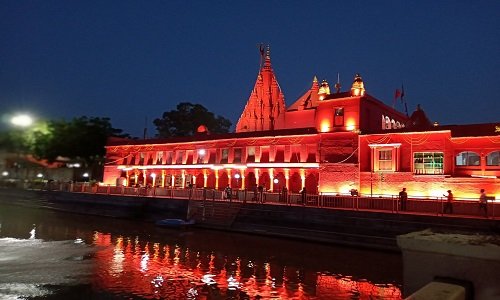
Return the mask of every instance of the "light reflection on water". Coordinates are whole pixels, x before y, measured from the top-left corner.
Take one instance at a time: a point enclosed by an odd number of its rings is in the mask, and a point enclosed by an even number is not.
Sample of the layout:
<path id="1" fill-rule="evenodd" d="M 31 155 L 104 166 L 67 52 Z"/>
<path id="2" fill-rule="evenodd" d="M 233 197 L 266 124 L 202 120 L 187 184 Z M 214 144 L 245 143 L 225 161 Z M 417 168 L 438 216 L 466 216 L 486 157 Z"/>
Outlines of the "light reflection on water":
<path id="1" fill-rule="evenodd" d="M 183 231 L 160 229 L 145 223 L 17 208 L 8 208 L 0 206 L 0 237 L 10 236 L 24 239 L 0 238 L 0 295 L 17 299 L 22 296 L 50 299 L 66 299 L 68 294 L 58 296 L 58 288 L 74 285 L 86 286 L 86 298 L 185 299 L 401 299 L 401 271 L 396 269 L 401 260 L 398 255 L 343 248 L 300 242 L 201 230 Z M 89 251 L 93 252 L 90 260 L 81 259 L 88 255 Z"/>

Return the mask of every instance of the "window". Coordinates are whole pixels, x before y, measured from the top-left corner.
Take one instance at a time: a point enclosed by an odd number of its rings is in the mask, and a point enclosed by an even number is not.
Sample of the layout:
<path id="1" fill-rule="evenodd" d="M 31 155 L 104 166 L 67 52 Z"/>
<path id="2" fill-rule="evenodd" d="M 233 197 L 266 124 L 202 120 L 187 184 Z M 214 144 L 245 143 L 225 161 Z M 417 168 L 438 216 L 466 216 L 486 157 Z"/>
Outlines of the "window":
<path id="1" fill-rule="evenodd" d="M 238 148 L 234 149 L 234 154 L 233 163 L 241 163 L 241 158 L 242 150 L 241 148 Z"/>
<path id="2" fill-rule="evenodd" d="M 157 152 L 157 159 L 156 163 L 158 164 L 162 164 L 163 152 L 161 151 L 159 152 Z"/>
<path id="3" fill-rule="evenodd" d="M 255 147 L 251 146 L 253 147 L 247 147 L 247 157 L 246 161 L 249 162 L 255 162 Z"/>
<path id="4" fill-rule="evenodd" d="M 415 174 L 444 174 L 443 162 L 444 154 L 441 152 L 415 152 L 414 155 L 414 166 L 413 164 Z"/>
<path id="5" fill-rule="evenodd" d="M 468 151 L 466 151 L 459 153 L 456 157 L 456 166 L 479 166 L 480 164 L 480 157 L 477 153 Z"/>
<path id="6" fill-rule="evenodd" d="M 486 165 L 489 166 L 500 166 L 500 151 L 494 151 L 487 155 L 486 160 Z"/>
<path id="7" fill-rule="evenodd" d="M 385 121 L 386 129 L 391 129 L 391 121 L 389 117 L 387 116 L 386 115 Z"/>
<path id="8" fill-rule="evenodd" d="M 139 164 L 142 165 L 144 164 L 145 153 L 142 153 L 141 151 L 140 156 Z"/>
<path id="9" fill-rule="evenodd" d="M 184 151 L 177 151 L 176 156 L 176 164 L 182 164 L 184 156 Z"/>
<path id="10" fill-rule="evenodd" d="M 334 122 L 334 126 L 343 126 L 344 124 L 344 108 L 335 108 Z"/>
<path id="11" fill-rule="evenodd" d="M 227 149 L 222 149 L 222 153 L 220 154 L 222 154 L 220 163 L 228 163 L 228 157 L 229 149 L 225 148 Z"/>
<path id="12" fill-rule="evenodd" d="M 382 171 L 391 171 L 392 169 L 392 149 L 388 150 L 379 150 L 379 157 L 378 155 L 379 161 L 379 170 Z"/>

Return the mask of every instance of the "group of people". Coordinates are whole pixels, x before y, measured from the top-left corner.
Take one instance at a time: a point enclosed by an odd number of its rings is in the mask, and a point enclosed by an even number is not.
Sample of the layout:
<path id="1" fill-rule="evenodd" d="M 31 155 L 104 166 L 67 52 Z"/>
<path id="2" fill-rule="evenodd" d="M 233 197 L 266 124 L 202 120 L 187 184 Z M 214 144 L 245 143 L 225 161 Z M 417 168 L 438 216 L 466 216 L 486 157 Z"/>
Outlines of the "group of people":
<path id="1" fill-rule="evenodd" d="M 443 207 L 443 214 L 448 213 L 453 214 L 453 206 L 454 196 L 451 190 L 447 190 L 447 194 L 442 195 L 446 197 L 446 201 Z M 479 210 L 484 212 L 485 217 L 488 215 L 487 210 L 487 196 L 485 192 L 485 188 L 480 190 L 479 205 Z M 400 210 L 404 211 L 407 209 L 407 205 L 408 195 L 404 187 L 399 193 Z"/>

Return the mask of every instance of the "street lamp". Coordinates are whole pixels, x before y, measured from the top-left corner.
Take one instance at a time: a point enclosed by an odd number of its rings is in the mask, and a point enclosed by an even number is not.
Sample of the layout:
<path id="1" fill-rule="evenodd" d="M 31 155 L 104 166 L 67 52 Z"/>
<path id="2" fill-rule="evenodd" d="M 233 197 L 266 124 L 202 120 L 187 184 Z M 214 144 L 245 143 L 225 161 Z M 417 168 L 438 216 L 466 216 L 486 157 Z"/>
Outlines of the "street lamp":
<path id="1" fill-rule="evenodd" d="M 27 127 L 33 124 L 33 118 L 26 114 L 19 114 L 14 116 L 11 119 L 11 124 L 21 127 Z"/>
<path id="2" fill-rule="evenodd" d="M 157 174 L 153 173 L 150 175 L 152 178 L 152 186 L 154 187 L 156 183 L 155 181 L 156 179 L 156 175 Z"/>
<path id="3" fill-rule="evenodd" d="M 278 191 L 279 189 L 278 182 L 279 184 L 279 182 L 278 178 L 274 178 L 274 180 L 273 181 L 277 188 Z"/>
<path id="4" fill-rule="evenodd" d="M 236 181 L 236 185 L 239 190 L 239 184 L 240 174 L 238 173 L 236 173 L 234 177 L 235 177 Z"/>

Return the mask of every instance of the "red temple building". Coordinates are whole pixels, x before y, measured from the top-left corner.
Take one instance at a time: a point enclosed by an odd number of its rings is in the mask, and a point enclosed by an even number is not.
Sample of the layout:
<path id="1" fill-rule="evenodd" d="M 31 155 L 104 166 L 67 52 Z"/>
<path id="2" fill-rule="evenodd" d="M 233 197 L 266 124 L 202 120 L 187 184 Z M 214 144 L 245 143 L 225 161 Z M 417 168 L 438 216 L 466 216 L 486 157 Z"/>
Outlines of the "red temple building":
<path id="1" fill-rule="evenodd" d="M 253 89 L 237 123 L 235 132 L 227 134 L 211 134 L 203 129 L 195 136 L 161 139 L 131 140 L 111 139 L 106 148 L 106 164 L 104 172 L 104 185 L 138 184 L 177 188 L 184 188 L 188 186 L 222 189 L 228 185 L 235 189 L 252 189 L 261 184 L 267 191 L 277 191 L 286 186 L 290 192 L 298 193 L 304 186 L 309 194 L 319 193 L 346 194 L 355 189 L 362 195 L 395 195 L 405 186 L 410 195 L 426 197 L 442 196 L 446 190 L 453 190 L 456 197 L 476 198 L 483 187 L 489 195 L 500 198 L 500 123 L 443 126 L 431 123 L 420 106 L 409 116 L 398 111 L 369 94 L 360 75 L 356 74 L 349 90 L 343 92 L 338 81 L 331 92 L 328 82 L 324 80 L 320 83 L 314 78 L 310 89 L 288 107 L 272 67 L 269 48 L 263 53 L 261 66 Z"/>

